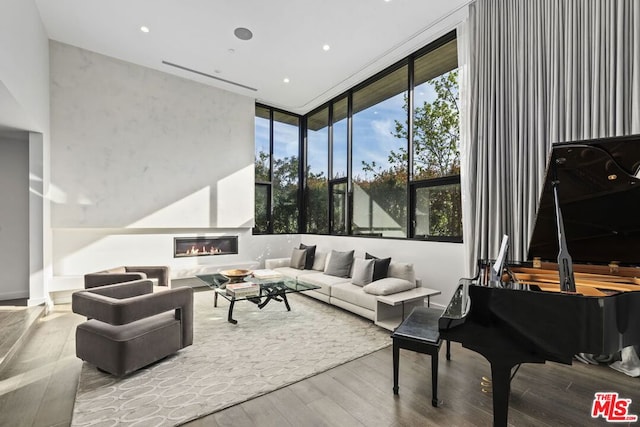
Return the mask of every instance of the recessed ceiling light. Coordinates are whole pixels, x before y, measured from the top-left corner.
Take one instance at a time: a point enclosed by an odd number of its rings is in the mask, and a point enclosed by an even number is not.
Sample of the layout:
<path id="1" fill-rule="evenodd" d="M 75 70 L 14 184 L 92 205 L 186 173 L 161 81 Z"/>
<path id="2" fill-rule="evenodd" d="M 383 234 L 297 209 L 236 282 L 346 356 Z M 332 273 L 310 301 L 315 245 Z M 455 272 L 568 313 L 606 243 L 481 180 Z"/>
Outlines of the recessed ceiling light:
<path id="1" fill-rule="evenodd" d="M 239 27 L 234 30 L 234 34 L 238 39 L 243 40 L 250 40 L 253 36 L 252 32 L 248 29 L 243 27 Z"/>
<path id="2" fill-rule="evenodd" d="M 287 77 L 286 76 L 283 80 L 284 83 L 289 83 L 290 81 L 291 80 Z"/>
<path id="3" fill-rule="evenodd" d="M 229 48 L 228 51 L 229 54 L 233 54 L 235 53 L 235 49 L 231 48 Z"/>
<path id="4" fill-rule="evenodd" d="M 330 45 L 326 44 L 325 43 L 322 47 L 323 50 L 325 51 L 329 51 L 330 49 Z"/>
<path id="5" fill-rule="evenodd" d="M 145 26 L 141 26 L 140 29 L 141 32 L 147 33 L 149 32 L 149 28 Z"/>

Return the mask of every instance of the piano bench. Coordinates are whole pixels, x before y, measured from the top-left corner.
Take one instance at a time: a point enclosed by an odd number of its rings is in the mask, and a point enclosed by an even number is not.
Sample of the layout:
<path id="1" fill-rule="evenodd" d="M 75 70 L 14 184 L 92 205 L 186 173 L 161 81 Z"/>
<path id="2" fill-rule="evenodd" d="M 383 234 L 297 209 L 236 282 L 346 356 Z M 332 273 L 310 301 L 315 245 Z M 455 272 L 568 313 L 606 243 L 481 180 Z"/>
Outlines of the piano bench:
<path id="1" fill-rule="evenodd" d="M 393 363 L 394 385 L 393 390 L 394 394 L 398 395 L 399 357 L 399 351 L 401 348 L 424 354 L 431 355 L 432 381 L 432 406 L 438 407 L 437 390 L 438 366 L 438 354 L 442 343 L 440 338 L 439 329 L 439 319 L 442 313 L 442 310 L 429 307 L 416 307 L 410 314 L 391 335 L 393 342 Z M 450 341 L 446 342 L 446 358 L 450 361 Z"/>

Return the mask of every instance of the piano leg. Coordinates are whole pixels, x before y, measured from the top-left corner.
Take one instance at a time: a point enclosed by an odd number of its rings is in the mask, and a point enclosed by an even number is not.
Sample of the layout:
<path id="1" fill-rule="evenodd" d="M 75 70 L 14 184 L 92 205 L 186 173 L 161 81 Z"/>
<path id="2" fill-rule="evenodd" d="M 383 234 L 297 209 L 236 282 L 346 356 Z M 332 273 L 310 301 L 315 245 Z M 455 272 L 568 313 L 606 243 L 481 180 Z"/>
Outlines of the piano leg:
<path id="1" fill-rule="evenodd" d="M 398 386 L 399 366 L 399 352 L 400 346 L 396 341 L 398 340 L 393 340 L 393 373 L 394 379 L 393 392 L 396 396 L 398 393 Z"/>
<path id="2" fill-rule="evenodd" d="M 431 378 L 432 382 L 432 407 L 438 407 L 437 391 L 438 387 L 438 365 L 439 361 L 438 352 L 439 348 L 437 348 L 435 352 L 431 353 L 432 374 Z"/>
<path id="3" fill-rule="evenodd" d="M 511 372 L 513 365 L 508 363 L 491 362 L 492 381 L 493 407 L 494 427 L 507 427 L 510 389 Z"/>

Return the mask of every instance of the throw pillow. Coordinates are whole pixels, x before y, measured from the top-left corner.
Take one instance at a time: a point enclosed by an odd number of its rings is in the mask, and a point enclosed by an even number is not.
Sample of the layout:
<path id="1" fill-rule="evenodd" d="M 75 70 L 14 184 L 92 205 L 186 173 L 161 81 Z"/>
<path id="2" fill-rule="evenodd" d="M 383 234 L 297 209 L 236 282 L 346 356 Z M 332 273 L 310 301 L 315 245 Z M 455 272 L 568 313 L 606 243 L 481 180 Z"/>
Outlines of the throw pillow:
<path id="1" fill-rule="evenodd" d="M 354 251 L 342 252 L 332 250 L 330 256 L 327 266 L 324 274 L 340 277 L 346 278 L 350 277 L 350 273 L 351 267 L 353 261 L 353 257 Z"/>
<path id="2" fill-rule="evenodd" d="M 358 258 L 353 261 L 353 273 L 351 283 L 358 286 L 364 286 L 372 282 L 373 278 L 374 270 L 374 259 L 368 259 L 370 260 Z"/>
<path id="3" fill-rule="evenodd" d="M 306 251 L 306 258 L 305 262 L 304 269 L 312 269 L 313 267 L 316 250 L 316 245 L 308 246 L 301 243 L 299 247 L 301 249 L 307 250 Z"/>
<path id="4" fill-rule="evenodd" d="M 303 269 L 305 265 L 306 257 L 306 251 L 307 250 L 294 248 L 292 252 L 290 263 L 290 267 L 297 269 Z"/>
<path id="5" fill-rule="evenodd" d="M 378 295 L 388 295 L 412 289 L 416 287 L 415 284 L 406 280 L 392 277 L 388 277 L 371 283 L 363 287 L 363 291 L 369 294 Z"/>
<path id="6" fill-rule="evenodd" d="M 325 270 L 327 257 L 328 254 L 325 252 L 316 251 L 316 253 L 314 259 L 314 263 L 312 267 L 313 270 L 319 271 L 323 271 Z"/>
<path id="7" fill-rule="evenodd" d="M 391 261 L 391 257 L 381 259 L 373 255 L 366 253 L 365 255 L 365 259 L 374 259 L 374 266 L 373 281 L 388 277 L 388 269 Z"/>
<path id="8" fill-rule="evenodd" d="M 388 270 L 388 277 L 392 277 L 404 279 L 414 283 L 416 279 L 413 264 L 407 263 L 394 262 L 390 264 Z"/>

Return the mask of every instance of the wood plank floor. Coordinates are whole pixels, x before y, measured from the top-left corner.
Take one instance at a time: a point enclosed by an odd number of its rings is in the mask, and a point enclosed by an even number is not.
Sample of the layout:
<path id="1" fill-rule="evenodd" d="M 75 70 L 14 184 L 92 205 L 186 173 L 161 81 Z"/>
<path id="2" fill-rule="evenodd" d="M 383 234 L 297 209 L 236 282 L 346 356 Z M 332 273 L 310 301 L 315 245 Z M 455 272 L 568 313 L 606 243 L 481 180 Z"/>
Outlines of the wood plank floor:
<path id="1" fill-rule="evenodd" d="M 390 426 L 487 426 L 492 424 L 492 398 L 480 390 L 480 377 L 488 375 L 489 365 L 482 357 L 452 343 L 453 360 L 447 363 L 441 351 L 439 383 L 439 397 L 443 402 L 439 409 L 431 406 L 430 360 L 428 356 L 401 350 L 399 396 L 392 394 L 392 353 L 389 347 L 302 381 L 187 424 L 192 427 L 207 426 Z M 69 305 L 58 305 L 51 314 L 40 320 L 29 341 L 0 374 L 0 426 L 67 426 L 70 422 L 81 362 L 75 357 L 74 340 L 75 326 L 85 319 L 70 312 Z M 510 426 L 574 426 L 607 425 L 603 419 L 591 420 L 590 409 L 595 391 L 617 391 L 621 397 L 632 399 L 631 413 L 640 414 L 640 379 L 627 377 L 605 366 L 590 366 L 577 362 L 572 367 L 551 363 L 543 365 L 523 365 L 513 382 L 509 418 Z"/>

